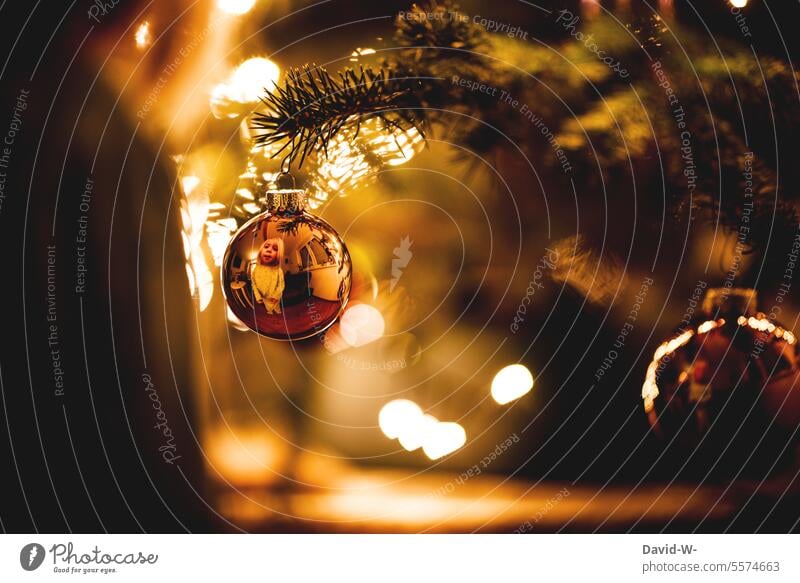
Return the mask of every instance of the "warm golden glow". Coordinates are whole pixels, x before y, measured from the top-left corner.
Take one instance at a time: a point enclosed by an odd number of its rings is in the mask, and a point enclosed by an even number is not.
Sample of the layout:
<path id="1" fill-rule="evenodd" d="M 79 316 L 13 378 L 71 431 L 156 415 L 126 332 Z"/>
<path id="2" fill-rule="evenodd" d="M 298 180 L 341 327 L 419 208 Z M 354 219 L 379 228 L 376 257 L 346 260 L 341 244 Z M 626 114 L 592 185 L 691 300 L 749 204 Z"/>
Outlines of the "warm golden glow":
<path id="1" fill-rule="evenodd" d="M 216 4 L 219 9 L 224 12 L 233 15 L 240 15 L 245 14 L 253 8 L 256 0 L 217 0 Z"/>
<path id="2" fill-rule="evenodd" d="M 181 178 L 181 183 L 182 189 L 184 193 L 188 198 L 197 186 L 201 183 L 201 179 L 199 177 L 192 175 L 188 175 Z"/>
<path id="3" fill-rule="evenodd" d="M 210 92 L 209 106 L 213 115 L 219 119 L 232 119 L 249 113 L 265 92 L 271 91 L 280 78 L 280 68 L 272 61 L 263 57 L 254 57 L 246 60 L 236 67 L 224 82 L 217 84 Z"/>
<path id="4" fill-rule="evenodd" d="M 379 426 L 384 435 L 390 439 L 396 439 L 410 428 L 414 427 L 418 420 L 422 418 L 423 413 L 419 406 L 409 400 L 403 399 L 398 399 L 390 402 L 383 406 L 379 414 Z"/>
<path id="5" fill-rule="evenodd" d="M 747 6 L 749 0 L 729 0 L 731 5 L 736 8 L 743 8 Z"/>
<path id="6" fill-rule="evenodd" d="M 455 451 L 463 446 L 466 442 L 466 433 L 462 426 L 454 422 L 439 422 L 434 425 L 427 431 L 422 446 L 425 454 L 430 460 L 435 460 Z"/>
<path id="7" fill-rule="evenodd" d="M 236 100 L 243 103 L 256 103 L 264 91 L 271 91 L 280 76 L 280 68 L 268 58 L 255 57 L 246 60 L 237 67 L 230 79 L 228 84 L 229 94 Z"/>
<path id="8" fill-rule="evenodd" d="M 385 323 L 382 314 L 373 306 L 366 304 L 358 304 L 347 309 L 342 316 L 340 322 L 340 333 L 343 338 L 350 346 L 355 347 L 362 346 L 372 342 L 382 337 L 385 329 Z"/>
<path id="9" fill-rule="evenodd" d="M 134 35 L 135 41 L 137 48 L 141 49 L 145 48 L 151 44 L 152 40 L 149 21 L 143 21 L 137 28 Z"/>
<path id="10" fill-rule="evenodd" d="M 497 403 L 502 405 L 518 399 L 528 393 L 532 389 L 534 381 L 531 373 L 524 365 L 518 364 L 514 364 L 505 367 L 498 372 L 493 379 L 491 387 L 491 395 Z"/>
<path id="11" fill-rule="evenodd" d="M 218 119 L 232 119 L 242 115 L 241 107 L 230 99 L 228 86 L 224 83 L 220 83 L 211 90 L 209 102 L 209 106 L 212 114 Z"/>
<path id="12" fill-rule="evenodd" d="M 278 478 L 286 457 L 286 445 L 273 436 L 266 428 L 257 427 L 235 428 L 222 426 L 209 436 L 204 449 L 213 475 L 217 474 L 223 479 L 237 486 L 259 486 L 268 484 Z"/>

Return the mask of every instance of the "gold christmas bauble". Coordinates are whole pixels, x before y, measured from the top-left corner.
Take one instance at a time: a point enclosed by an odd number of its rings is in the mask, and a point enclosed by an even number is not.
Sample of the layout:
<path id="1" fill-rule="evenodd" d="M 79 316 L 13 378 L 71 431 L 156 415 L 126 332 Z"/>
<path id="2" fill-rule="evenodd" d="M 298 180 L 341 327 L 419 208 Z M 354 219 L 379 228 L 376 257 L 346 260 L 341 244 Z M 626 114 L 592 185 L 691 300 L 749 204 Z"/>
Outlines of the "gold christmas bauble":
<path id="1" fill-rule="evenodd" d="M 266 211 L 245 223 L 232 238 L 223 257 L 221 280 L 224 295 L 233 314 L 250 329 L 266 337 L 281 340 L 298 340 L 311 337 L 326 330 L 341 314 L 350 296 L 352 269 L 350 254 L 340 236 L 327 222 L 305 211 L 306 192 L 295 188 L 266 191 Z"/>

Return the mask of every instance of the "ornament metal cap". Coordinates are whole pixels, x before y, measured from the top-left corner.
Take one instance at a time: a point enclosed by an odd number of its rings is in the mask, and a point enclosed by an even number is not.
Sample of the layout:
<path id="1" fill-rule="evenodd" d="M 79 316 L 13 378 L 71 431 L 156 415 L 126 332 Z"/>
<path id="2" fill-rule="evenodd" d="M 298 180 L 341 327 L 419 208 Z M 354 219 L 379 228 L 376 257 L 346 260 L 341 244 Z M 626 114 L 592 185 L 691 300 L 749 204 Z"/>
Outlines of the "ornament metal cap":
<path id="1" fill-rule="evenodd" d="M 302 189 L 280 189 L 276 190 L 270 190 L 266 192 L 265 198 L 266 210 L 271 213 L 280 212 L 301 212 L 305 210 L 307 198 L 306 191 Z"/>

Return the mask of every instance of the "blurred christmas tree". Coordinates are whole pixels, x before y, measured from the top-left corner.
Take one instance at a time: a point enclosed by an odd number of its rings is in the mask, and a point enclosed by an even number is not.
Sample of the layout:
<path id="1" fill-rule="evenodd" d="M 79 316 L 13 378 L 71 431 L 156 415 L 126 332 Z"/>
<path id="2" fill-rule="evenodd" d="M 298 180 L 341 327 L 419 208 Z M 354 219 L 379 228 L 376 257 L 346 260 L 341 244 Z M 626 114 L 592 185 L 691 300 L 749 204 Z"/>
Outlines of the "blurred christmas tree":
<path id="1" fill-rule="evenodd" d="M 745 215 L 751 229 L 742 241 L 748 252 L 770 253 L 765 265 L 776 270 L 798 226 L 797 214 L 791 204 L 797 190 L 797 171 L 778 182 L 774 141 L 792 145 L 800 111 L 791 105 L 796 97 L 798 79 L 790 64 L 770 55 L 755 59 L 748 45 L 720 39 L 718 52 L 705 51 L 705 38 L 678 23 L 655 14 L 635 18 L 622 35 L 618 19 L 603 15 L 579 24 L 581 28 L 558 46 L 489 33 L 450 1 L 432 1 L 413 6 L 395 20 L 395 43 L 402 50 L 390 52 L 392 58 L 381 58 L 381 51 L 353 52 L 359 67 L 332 74 L 322 67 L 307 66 L 293 70 L 265 96 L 251 123 L 256 147 L 264 147 L 266 156 L 280 159 L 282 167 L 303 167 L 321 200 L 375 177 L 383 167 L 411 159 L 429 128 L 433 135 L 444 135 L 478 156 L 494 156 L 504 148 L 519 148 L 528 156 L 538 155 L 538 129 L 555 152 L 540 161 L 562 169 L 587 185 L 611 182 L 624 175 L 660 201 L 678 221 L 704 220 L 736 233 Z M 598 45 L 628 67 L 608 66 L 591 51 Z M 776 127 L 776 140 L 764 139 L 761 127 Z M 743 274 L 740 283 L 751 284 L 754 276 Z M 519 124 L 520 113 L 535 125 Z"/>

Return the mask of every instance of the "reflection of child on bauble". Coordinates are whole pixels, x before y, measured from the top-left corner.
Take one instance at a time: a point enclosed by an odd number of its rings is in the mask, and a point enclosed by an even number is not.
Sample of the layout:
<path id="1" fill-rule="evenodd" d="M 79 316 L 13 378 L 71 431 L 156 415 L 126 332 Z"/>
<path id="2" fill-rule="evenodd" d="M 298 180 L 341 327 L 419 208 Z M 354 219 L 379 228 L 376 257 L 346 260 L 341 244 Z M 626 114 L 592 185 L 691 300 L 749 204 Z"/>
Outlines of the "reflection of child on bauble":
<path id="1" fill-rule="evenodd" d="M 256 262 L 253 267 L 251 276 L 253 293 L 256 301 L 264 304 L 268 314 L 281 313 L 280 301 L 285 287 L 284 276 L 281 266 L 284 248 L 282 239 L 272 238 L 264 241 L 259 251 Z"/>

